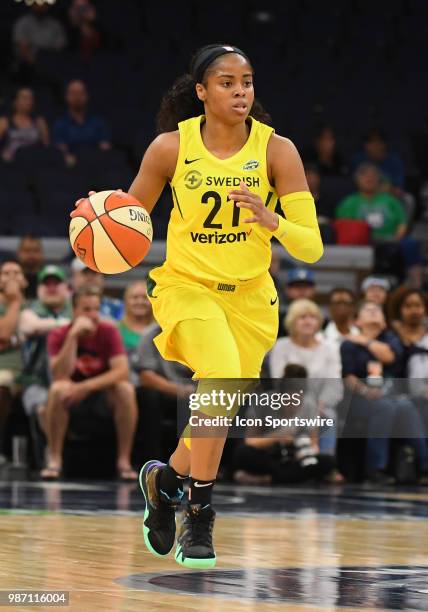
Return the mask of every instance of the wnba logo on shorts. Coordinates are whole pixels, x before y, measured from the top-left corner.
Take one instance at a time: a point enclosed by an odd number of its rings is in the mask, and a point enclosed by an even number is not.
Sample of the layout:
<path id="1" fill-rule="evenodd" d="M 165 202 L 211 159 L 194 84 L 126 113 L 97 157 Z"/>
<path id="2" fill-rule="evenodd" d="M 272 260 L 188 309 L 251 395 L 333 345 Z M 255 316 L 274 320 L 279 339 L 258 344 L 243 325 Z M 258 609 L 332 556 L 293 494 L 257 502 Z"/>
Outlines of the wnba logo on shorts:
<path id="1" fill-rule="evenodd" d="M 192 190 L 197 188 L 202 184 L 203 180 L 202 174 L 196 170 L 191 170 L 185 175 L 184 179 L 184 183 L 187 188 Z"/>
<path id="2" fill-rule="evenodd" d="M 234 285 L 223 283 L 218 283 L 217 290 L 222 291 L 234 292 L 236 288 L 236 285 Z"/>

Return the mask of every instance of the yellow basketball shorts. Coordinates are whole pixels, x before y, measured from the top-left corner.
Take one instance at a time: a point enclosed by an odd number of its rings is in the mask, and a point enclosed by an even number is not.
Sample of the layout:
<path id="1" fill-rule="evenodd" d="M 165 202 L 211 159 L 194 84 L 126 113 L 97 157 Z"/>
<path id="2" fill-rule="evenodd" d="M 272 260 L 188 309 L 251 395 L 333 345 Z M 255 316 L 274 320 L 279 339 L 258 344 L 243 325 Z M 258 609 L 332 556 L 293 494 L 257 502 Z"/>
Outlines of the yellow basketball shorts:
<path id="1" fill-rule="evenodd" d="M 250 281 L 233 283 L 224 280 L 208 281 L 183 275 L 172 269 L 170 265 L 166 264 L 150 271 L 147 281 L 148 293 L 153 309 L 154 316 L 163 331 L 153 340 L 164 359 L 180 362 L 193 370 L 195 379 L 218 378 L 259 378 L 264 357 L 276 341 L 278 330 L 278 297 L 272 278 L 268 272 Z"/>

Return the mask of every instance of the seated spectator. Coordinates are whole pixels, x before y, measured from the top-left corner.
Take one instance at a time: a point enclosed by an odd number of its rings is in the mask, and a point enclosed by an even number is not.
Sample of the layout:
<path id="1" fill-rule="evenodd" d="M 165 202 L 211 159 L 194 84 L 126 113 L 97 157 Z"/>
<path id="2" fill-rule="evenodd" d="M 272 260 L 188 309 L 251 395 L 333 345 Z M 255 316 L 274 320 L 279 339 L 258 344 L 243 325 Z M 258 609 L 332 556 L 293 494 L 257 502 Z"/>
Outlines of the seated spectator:
<path id="1" fill-rule="evenodd" d="M 42 240 L 38 237 L 31 234 L 27 234 L 21 238 L 17 251 L 17 259 L 25 275 L 27 282 L 27 286 L 25 290 L 25 297 L 28 299 L 34 299 L 37 297 L 38 275 L 44 263 L 44 253 Z"/>
<path id="2" fill-rule="evenodd" d="M 356 322 L 361 334 L 351 336 L 341 344 L 342 372 L 346 385 L 352 393 L 347 425 L 354 434 L 355 423 L 364 422 L 368 430 L 361 434 L 367 436 L 366 459 L 366 472 L 369 480 L 379 483 L 390 483 L 391 479 L 386 472 L 389 462 L 390 436 L 397 421 L 401 421 L 405 436 L 409 438 L 409 445 L 413 448 L 419 464 L 420 472 L 425 473 L 428 469 L 428 453 L 424 438 L 424 427 L 418 412 L 413 403 L 399 394 L 394 394 L 390 382 L 399 372 L 403 350 L 400 341 L 392 331 L 386 329 L 385 317 L 380 306 L 373 302 L 363 302 L 358 309 Z"/>
<path id="3" fill-rule="evenodd" d="M 303 161 L 316 165 L 318 171 L 321 176 L 344 176 L 349 172 L 341 154 L 338 152 L 336 138 L 333 128 L 331 126 L 325 125 L 318 130 L 313 141 L 313 147 L 305 153 Z"/>
<path id="4" fill-rule="evenodd" d="M 98 402 L 106 403 L 112 410 L 117 432 L 118 443 L 117 460 L 117 470 L 119 478 L 123 480 L 135 480 L 137 475 L 131 466 L 130 459 L 137 417 L 137 412 L 134 388 L 128 380 L 129 374 L 128 362 L 120 335 L 116 327 L 108 322 L 100 320 L 101 293 L 97 288 L 83 287 L 72 295 L 73 318 L 70 324 L 52 330 L 48 337 L 48 352 L 53 381 L 49 391 L 46 412 L 46 420 L 49 456 L 49 462 L 46 469 L 41 472 L 41 477 L 45 479 L 57 479 L 61 476 L 63 446 L 72 407 L 84 402 L 91 405 Z"/>
<path id="5" fill-rule="evenodd" d="M 363 163 L 367 162 L 376 166 L 379 171 L 383 176 L 393 187 L 393 193 L 398 197 L 402 194 L 404 186 L 404 165 L 398 155 L 388 152 L 388 147 L 386 134 L 380 129 L 374 128 L 369 131 L 364 140 L 364 150 L 353 157 L 352 170 L 354 171 Z"/>
<path id="6" fill-rule="evenodd" d="M 142 336 L 138 349 L 138 360 L 137 365 L 140 377 L 140 382 L 142 387 L 152 389 L 159 392 L 165 396 L 176 398 L 179 397 L 184 397 L 194 389 L 191 383 L 192 373 L 190 369 L 179 363 L 163 359 L 153 341 L 153 340 L 160 332 L 160 328 L 154 320 L 151 325 L 147 327 Z M 190 381 L 188 385 L 182 381 L 187 379 Z"/>
<path id="7" fill-rule="evenodd" d="M 316 399 L 318 411 L 321 416 L 334 417 L 336 404 L 341 400 L 343 391 L 341 380 L 341 369 L 338 346 L 328 342 L 322 337 L 318 336 L 323 320 L 322 314 L 318 306 L 313 302 L 307 299 L 300 299 L 293 302 L 290 306 L 284 324 L 291 336 L 278 339 L 269 355 L 270 371 L 270 378 L 281 378 L 287 364 L 297 364 L 306 368 L 311 383 L 309 387 L 312 394 Z M 335 437 L 331 430 L 320 432 L 319 447 L 322 454 L 335 454 Z"/>
<path id="8" fill-rule="evenodd" d="M 427 307 L 427 299 L 425 294 L 421 291 L 405 287 L 400 287 L 392 296 L 388 311 L 392 329 L 396 332 L 405 347 L 410 347 L 419 343 L 428 332 Z"/>
<path id="9" fill-rule="evenodd" d="M 89 97 L 85 83 L 79 80 L 73 80 L 67 85 L 66 94 L 67 112 L 53 124 L 53 141 L 64 154 L 66 162 L 70 165 L 74 164 L 76 160 L 75 155 L 80 147 L 92 147 L 104 150 L 111 149 L 110 134 L 106 122 L 101 116 L 90 114 L 88 110 Z"/>
<path id="10" fill-rule="evenodd" d="M 428 332 L 427 309 L 427 300 L 425 295 L 420 291 L 403 286 L 395 291 L 388 305 L 388 314 L 391 327 L 399 337 L 404 348 L 404 353 L 402 361 L 402 367 L 399 375 L 403 378 L 407 376 L 408 366 L 408 362 L 411 356 L 415 353 L 420 353 L 424 346 L 424 339 Z"/>
<path id="11" fill-rule="evenodd" d="M 334 460 L 331 456 L 320 454 L 316 438 L 309 428 L 291 426 L 273 430 L 265 425 L 261 427 L 247 427 L 244 443 L 236 447 L 234 459 L 235 472 L 233 476 L 234 480 L 241 484 L 282 484 L 299 483 L 311 480 L 321 480 L 328 477 L 334 469 Z M 307 372 L 304 367 L 294 364 L 288 364 L 285 368 L 279 391 L 292 395 L 295 391 L 300 395 Z M 316 416 L 316 403 L 307 397 L 305 389 L 304 393 L 305 403 L 297 409 L 283 404 L 275 414 L 275 418 L 310 418 Z M 259 406 L 250 406 L 245 413 L 246 418 L 262 418 L 264 423 L 266 417 L 273 414 L 269 405 Z"/>
<path id="12" fill-rule="evenodd" d="M 24 389 L 22 398 L 25 410 L 28 415 L 35 414 L 38 418 L 41 429 L 46 433 L 44 418 L 49 386 L 49 372 L 46 342 L 48 334 L 51 330 L 69 323 L 72 315 L 69 290 L 64 271 L 60 267 L 53 265 L 47 265 L 39 272 L 38 277 L 37 299 L 31 303 L 22 311 L 19 322 L 19 330 L 25 341 L 23 345 L 23 369 L 22 384 Z"/>
<path id="13" fill-rule="evenodd" d="M 13 103 L 13 112 L 10 117 L 4 116 L 0 118 L 0 142 L 3 142 L 1 155 L 3 160 L 7 162 L 13 161 L 17 150 L 22 147 L 38 144 L 40 143 L 45 145 L 49 145 L 49 130 L 45 119 L 40 116 L 34 116 L 34 94 L 32 90 L 28 88 L 22 88 L 18 90 Z"/>
<path id="14" fill-rule="evenodd" d="M 118 326 L 129 359 L 131 370 L 131 380 L 137 387 L 138 383 L 138 376 L 135 372 L 136 363 L 138 362 L 137 350 L 141 340 L 143 332 L 151 325 L 154 319 L 150 302 L 147 296 L 147 287 L 145 282 L 141 281 L 135 281 L 127 286 L 124 295 L 124 305 L 125 313 Z"/>
<path id="15" fill-rule="evenodd" d="M 12 36 L 15 49 L 16 57 L 21 74 L 21 78 L 25 78 L 31 70 L 36 62 L 37 54 L 38 50 L 55 51 L 61 51 L 66 45 L 66 38 L 64 30 L 60 22 L 54 17 L 49 14 L 50 6 L 47 4 L 34 3 L 25 15 L 17 19 L 13 26 Z"/>
<path id="16" fill-rule="evenodd" d="M 193 372 L 185 366 L 179 363 L 163 359 L 153 341 L 153 340 L 162 330 L 154 320 L 144 331 L 138 349 L 134 367 L 139 374 L 139 382 L 141 386 L 138 392 L 139 401 L 141 409 L 144 414 L 141 431 L 137 433 L 140 443 L 140 462 L 146 461 L 152 456 L 167 458 L 170 454 L 177 437 L 177 399 L 186 397 L 195 390 L 192 381 Z M 169 421 L 169 427 L 164 426 Z"/>
<path id="17" fill-rule="evenodd" d="M 428 309 L 426 296 L 418 291 L 409 289 L 401 295 L 397 305 L 400 312 L 400 318 L 394 321 L 396 330 L 406 348 L 408 359 L 406 373 L 411 394 L 417 401 L 425 426 L 425 431 L 428 432 L 428 328 L 427 315 Z"/>
<path id="18" fill-rule="evenodd" d="M 99 26 L 97 22 L 97 14 L 96 7 L 92 4 L 90 0 L 72 0 L 68 13 L 69 25 L 69 36 L 71 49 L 79 51 L 83 59 L 89 60 L 97 49 L 101 46 L 101 38 Z"/>
<path id="19" fill-rule="evenodd" d="M 361 220 L 366 221 L 370 228 L 373 242 L 386 243 L 385 249 L 388 249 L 388 260 L 391 264 L 396 251 L 401 254 L 405 268 L 410 280 L 415 287 L 420 287 L 423 279 L 423 269 L 419 243 L 411 237 L 406 235 L 407 229 L 406 214 L 400 201 L 390 194 L 380 190 L 380 175 L 378 169 L 372 163 L 362 163 L 355 173 L 358 192 L 347 197 L 339 203 L 336 212 L 336 218 L 343 219 Z"/>
<path id="20" fill-rule="evenodd" d="M 361 284 L 361 291 L 364 301 L 368 301 L 376 303 L 384 309 L 387 301 L 389 292 L 391 287 L 390 283 L 387 279 L 375 276 L 367 276 Z"/>
<path id="21" fill-rule="evenodd" d="M 26 282 L 21 266 L 13 260 L 5 260 L 0 267 L 0 453 L 2 438 L 1 434 L 11 406 L 12 399 L 16 391 L 22 367 L 20 348 L 20 340 L 18 334 L 18 324 L 20 311 L 24 303 L 24 293 Z"/>
<path id="22" fill-rule="evenodd" d="M 83 287 L 91 287 L 95 286 L 99 288 L 100 292 L 103 294 L 105 282 L 105 278 L 103 274 L 94 271 L 87 267 L 79 258 L 75 258 L 71 264 L 72 277 L 71 282 L 73 290 L 76 291 Z M 102 295 L 100 312 L 103 317 L 117 321 L 123 319 L 124 307 L 122 300 Z"/>
<path id="23" fill-rule="evenodd" d="M 314 199 L 316 206 L 318 222 L 320 226 L 321 235 L 325 244 L 330 244 L 334 243 L 334 230 L 331 223 L 335 216 L 336 202 L 327 200 L 321 195 L 321 176 L 316 166 L 312 164 L 313 165 L 305 165 L 305 173 L 309 189 Z"/>
<path id="24" fill-rule="evenodd" d="M 338 287 L 330 290 L 328 304 L 330 319 L 326 326 L 322 332 L 323 337 L 329 342 L 340 346 L 343 341 L 351 335 L 359 334 L 359 330 L 354 323 L 354 314 L 356 302 L 354 293 L 349 289 L 342 287 Z"/>

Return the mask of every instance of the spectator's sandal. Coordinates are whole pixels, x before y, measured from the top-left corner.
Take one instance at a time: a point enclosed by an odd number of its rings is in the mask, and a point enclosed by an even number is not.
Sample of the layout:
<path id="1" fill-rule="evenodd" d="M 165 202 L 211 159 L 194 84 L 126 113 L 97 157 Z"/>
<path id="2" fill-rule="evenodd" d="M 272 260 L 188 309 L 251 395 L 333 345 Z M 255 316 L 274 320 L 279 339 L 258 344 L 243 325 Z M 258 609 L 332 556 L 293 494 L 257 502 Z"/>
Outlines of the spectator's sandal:
<path id="1" fill-rule="evenodd" d="M 136 471 L 135 471 L 131 468 L 128 468 L 124 469 L 118 469 L 117 472 L 117 477 L 119 481 L 124 482 L 136 482 L 138 478 L 138 475 Z"/>
<path id="2" fill-rule="evenodd" d="M 62 468 L 48 466 L 48 467 L 44 468 L 40 473 L 40 478 L 45 481 L 57 481 L 61 479 L 62 477 Z"/>

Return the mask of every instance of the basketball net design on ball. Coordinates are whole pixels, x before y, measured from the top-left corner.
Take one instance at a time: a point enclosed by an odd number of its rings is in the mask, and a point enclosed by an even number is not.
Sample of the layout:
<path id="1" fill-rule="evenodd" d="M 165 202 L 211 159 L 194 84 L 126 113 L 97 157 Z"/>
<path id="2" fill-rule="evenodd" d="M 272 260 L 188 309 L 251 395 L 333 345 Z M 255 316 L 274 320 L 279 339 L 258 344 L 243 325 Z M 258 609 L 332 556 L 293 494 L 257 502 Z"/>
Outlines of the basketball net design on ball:
<path id="1" fill-rule="evenodd" d="M 115 274 L 127 271 L 140 263 L 149 251 L 153 235 L 153 230 L 150 216 L 144 207 L 132 196 L 126 193 L 114 191 L 103 191 L 92 195 L 81 202 L 71 214 L 69 233 L 71 245 L 77 257 L 81 259 L 88 268 L 106 274 Z"/>

